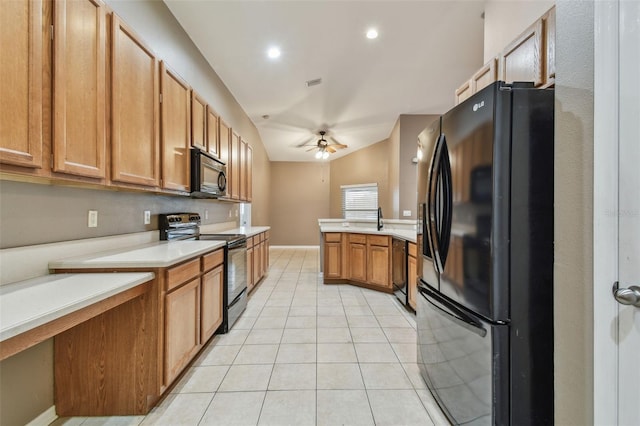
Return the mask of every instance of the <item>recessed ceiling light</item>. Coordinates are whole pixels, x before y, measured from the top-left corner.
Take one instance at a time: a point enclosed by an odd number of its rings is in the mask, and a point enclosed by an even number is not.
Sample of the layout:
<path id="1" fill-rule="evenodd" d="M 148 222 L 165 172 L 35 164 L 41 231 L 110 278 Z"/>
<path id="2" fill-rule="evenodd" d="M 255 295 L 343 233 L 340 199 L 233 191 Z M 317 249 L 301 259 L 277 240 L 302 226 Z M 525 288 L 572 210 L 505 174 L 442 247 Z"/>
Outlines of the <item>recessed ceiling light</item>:
<path id="1" fill-rule="evenodd" d="M 378 31 L 374 28 L 372 28 L 367 31 L 366 36 L 369 39 L 376 39 L 378 36 Z"/>
<path id="2" fill-rule="evenodd" d="M 277 47 L 272 47 L 268 50 L 267 54 L 269 58 L 274 59 L 280 57 L 281 53 L 280 49 Z"/>

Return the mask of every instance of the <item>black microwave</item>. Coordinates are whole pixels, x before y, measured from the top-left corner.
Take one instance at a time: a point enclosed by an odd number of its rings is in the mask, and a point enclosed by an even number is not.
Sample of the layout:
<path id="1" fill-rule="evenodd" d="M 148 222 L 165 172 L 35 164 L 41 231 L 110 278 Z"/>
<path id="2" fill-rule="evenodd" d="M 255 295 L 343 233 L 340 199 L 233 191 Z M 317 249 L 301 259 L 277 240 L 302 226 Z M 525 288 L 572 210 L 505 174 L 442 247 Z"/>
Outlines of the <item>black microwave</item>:
<path id="1" fill-rule="evenodd" d="M 197 148 L 191 148 L 191 196 L 194 198 L 217 198 L 226 196 L 226 188 L 227 184 L 226 173 L 226 165 L 219 160 L 205 152 Z"/>

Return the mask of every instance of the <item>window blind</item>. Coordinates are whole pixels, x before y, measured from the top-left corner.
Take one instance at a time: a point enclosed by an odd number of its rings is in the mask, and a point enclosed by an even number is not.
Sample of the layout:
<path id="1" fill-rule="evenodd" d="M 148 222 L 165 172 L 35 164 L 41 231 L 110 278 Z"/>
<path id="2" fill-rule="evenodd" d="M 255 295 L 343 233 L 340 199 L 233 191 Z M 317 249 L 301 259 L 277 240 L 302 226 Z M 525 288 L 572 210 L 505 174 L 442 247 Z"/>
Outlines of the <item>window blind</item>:
<path id="1" fill-rule="evenodd" d="M 378 190 L 377 183 L 372 184 L 352 185 L 345 185 L 341 186 L 342 194 L 342 210 L 344 219 L 377 219 L 378 199 Z"/>

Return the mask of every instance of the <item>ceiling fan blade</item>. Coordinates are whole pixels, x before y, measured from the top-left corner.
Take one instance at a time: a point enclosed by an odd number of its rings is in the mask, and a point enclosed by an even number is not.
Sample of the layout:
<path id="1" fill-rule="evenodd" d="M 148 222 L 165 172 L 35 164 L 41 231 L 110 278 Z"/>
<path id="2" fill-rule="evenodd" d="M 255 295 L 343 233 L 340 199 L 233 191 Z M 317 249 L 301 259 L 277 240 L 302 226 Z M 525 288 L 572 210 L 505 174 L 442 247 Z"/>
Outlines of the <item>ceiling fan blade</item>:
<path id="1" fill-rule="evenodd" d="M 326 151 L 328 151 L 330 153 L 335 153 L 336 151 L 336 149 L 332 146 L 331 145 L 326 147 Z"/>
<path id="2" fill-rule="evenodd" d="M 315 140 L 315 136 L 311 136 L 313 137 L 308 138 L 302 143 L 296 145 L 298 148 L 306 146 L 310 146 L 309 144 Z M 315 146 L 316 144 L 314 143 L 313 145 Z"/>
<path id="3" fill-rule="evenodd" d="M 311 150 L 315 150 L 318 148 L 316 147 L 312 147 L 308 149 L 307 148 L 306 152 L 313 151 Z"/>
<path id="4" fill-rule="evenodd" d="M 329 137 L 334 143 L 333 142 L 332 146 L 339 149 L 346 148 L 347 148 L 347 145 L 342 144 L 339 142 L 333 137 Z"/>

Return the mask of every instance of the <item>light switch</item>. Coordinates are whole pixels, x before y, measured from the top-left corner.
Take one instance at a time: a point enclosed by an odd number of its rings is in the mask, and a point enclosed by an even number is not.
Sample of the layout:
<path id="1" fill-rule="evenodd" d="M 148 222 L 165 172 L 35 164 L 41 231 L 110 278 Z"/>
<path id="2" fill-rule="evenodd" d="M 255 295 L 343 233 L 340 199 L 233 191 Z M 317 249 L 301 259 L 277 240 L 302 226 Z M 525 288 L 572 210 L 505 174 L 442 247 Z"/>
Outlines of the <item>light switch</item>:
<path id="1" fill-rule="evenodd" d="M 88 213 L 88 227 L 93 228 L 97 227 L 98 225 L 98 211 L 96 210 L 89 210 Z"/>

